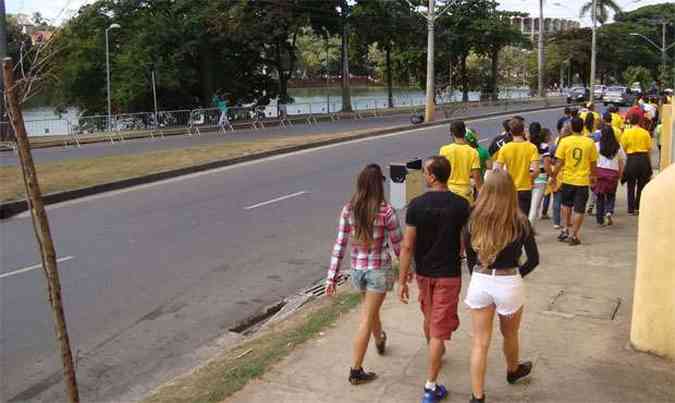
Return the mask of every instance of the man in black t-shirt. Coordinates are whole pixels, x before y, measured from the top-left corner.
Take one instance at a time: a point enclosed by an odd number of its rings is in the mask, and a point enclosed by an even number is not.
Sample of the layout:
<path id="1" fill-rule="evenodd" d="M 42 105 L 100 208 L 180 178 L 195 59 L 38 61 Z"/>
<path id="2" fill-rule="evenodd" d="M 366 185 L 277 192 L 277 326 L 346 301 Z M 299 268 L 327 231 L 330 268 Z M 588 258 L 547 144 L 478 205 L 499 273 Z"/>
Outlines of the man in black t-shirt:
<path id="1" fill-rule="evenodd" d="M 437 401 L 447 397 L 447 389 L 442 385 L 435 383 L 441 368 L 441 359 L 445 351 L 445 342 L 460 325 L 457 311 L 461 285 L 460 244 L 461 232 L 468 220 L 470 213 L 469 202 L 465 199 L 449 191 L 446 184 L 451 172 L 450 164 L 446 158 L 436 155 L 426 161 L 423 168 L 424 177 L 429 191 L 411 201 L 406 213 L 406 229 L 400 257 L 400 287 L 399 296 L 402 302 L 408 303 L 409 295 L 408 285 L 411 262 L 414 256 L 417 281 L 419 289 L 421 309 L 424 315 L 424 332 L 429 343 L 430 357 L 427 381 L 425 385 L 423 401 Z"/>

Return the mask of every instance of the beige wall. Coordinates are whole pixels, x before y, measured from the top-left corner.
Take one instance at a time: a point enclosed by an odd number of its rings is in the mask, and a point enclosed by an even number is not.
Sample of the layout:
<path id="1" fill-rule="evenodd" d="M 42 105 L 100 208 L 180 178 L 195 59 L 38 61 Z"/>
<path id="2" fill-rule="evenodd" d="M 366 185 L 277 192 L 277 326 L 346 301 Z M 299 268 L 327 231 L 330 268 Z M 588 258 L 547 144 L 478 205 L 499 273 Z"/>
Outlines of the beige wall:
<path id="1" fill-rule="evenodd" d="M 671 162 L 671 157 L 673 150 L 671 150 L 672 146 L 672 121 L 673 115 L 672 111 L 673 105 L 663 105 L 661 112 L 663 118 L 662 122 L 663 122 L 661 137 L 661 156 L 660 167 L 663 171 Z"/>
<path id="2" fill-rule="evenodd" d="M 637 350 L 653 353 L 675 361 L 675 221 L 672 210 L 675 205 L 675 165 L 672 165 L 653 179 L 645 189 L 642 195 L 640 211 L 638 241 L 638 252 L 631 331 L 631 343 Z"/>

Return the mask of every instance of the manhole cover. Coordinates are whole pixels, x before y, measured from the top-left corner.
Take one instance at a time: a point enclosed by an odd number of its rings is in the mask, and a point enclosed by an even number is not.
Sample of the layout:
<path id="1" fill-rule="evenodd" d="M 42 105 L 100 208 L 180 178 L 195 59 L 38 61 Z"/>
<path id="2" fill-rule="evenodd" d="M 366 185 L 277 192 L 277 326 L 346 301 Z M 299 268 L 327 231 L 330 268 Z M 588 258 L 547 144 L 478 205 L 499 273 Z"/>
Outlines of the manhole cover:
<path id="1" fill-rule="evenodd" d="M 570 315 L 575 315 L 606 320 L 613 320 L 617 313 L 621 303 L 621 298 L 594 297 L 582 295 L 569 294 L 562 292 L 554 298 L 549 308 L 549 311 Z"/>

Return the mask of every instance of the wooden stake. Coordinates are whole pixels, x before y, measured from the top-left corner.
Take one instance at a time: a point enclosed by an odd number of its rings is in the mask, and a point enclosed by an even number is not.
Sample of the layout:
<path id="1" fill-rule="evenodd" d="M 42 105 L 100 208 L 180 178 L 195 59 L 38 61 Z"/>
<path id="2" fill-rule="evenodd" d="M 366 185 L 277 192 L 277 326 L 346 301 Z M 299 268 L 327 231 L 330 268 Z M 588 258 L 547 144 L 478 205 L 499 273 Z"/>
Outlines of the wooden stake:
<path id="1" fill-rule="evenodd" d="M 48 219 L 44 206 L 21 110 L 16 91 L 12 58 L 4 58 L 3 63 L 4 83 L 7 106 L 11 123 L 14 129 L 17 145 L 27 196 L 27 200 L 31 213 L 34 231 L 39 246 L 43 270 L 47 278 L 48 288 L 48 296 L 55 322 L 55 329 L 61 353 L 68 398 L 70 403 L 80 403 L 75 370 L 67 329 L 61 294 L 61 288 L 54 246 L 50 231 Z"/>

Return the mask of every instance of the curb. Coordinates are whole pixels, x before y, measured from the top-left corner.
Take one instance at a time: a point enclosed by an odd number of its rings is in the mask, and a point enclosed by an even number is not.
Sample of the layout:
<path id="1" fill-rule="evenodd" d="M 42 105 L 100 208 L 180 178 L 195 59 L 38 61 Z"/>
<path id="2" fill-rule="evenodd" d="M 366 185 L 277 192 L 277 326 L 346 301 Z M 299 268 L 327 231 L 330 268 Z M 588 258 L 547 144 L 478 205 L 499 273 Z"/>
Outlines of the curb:
<path id="1" fill-rule="evenodd" d="M 67 191 L 52 193 L 42 196 L 45 206 L 103 193 L 151 183 L 173 178 L 266 158 L 355 140 L 377 137 L 389 134 L 427 127 L 433 127 L 445 125 L 456 119 L 463 119 L 467 121 L 506 115 L 514 113 L 533 112 L 552 109 L 563 108 L 565 104 L 539 107 L 496 112 L 481 115 L 438 120 L 430 123 L 423 123 L 415 125 L 404 125 L 381 129 L 344 138 L 339 138 L 321 141 L 313 143 L 287 147 L 224 160 L 215 161 L 203 164 L 136 177 Z M 19 214 L 28 210 L 28 204 L 26 200 L 19 200 L 0 204 L 0 219 L 7 219 Z"/>

